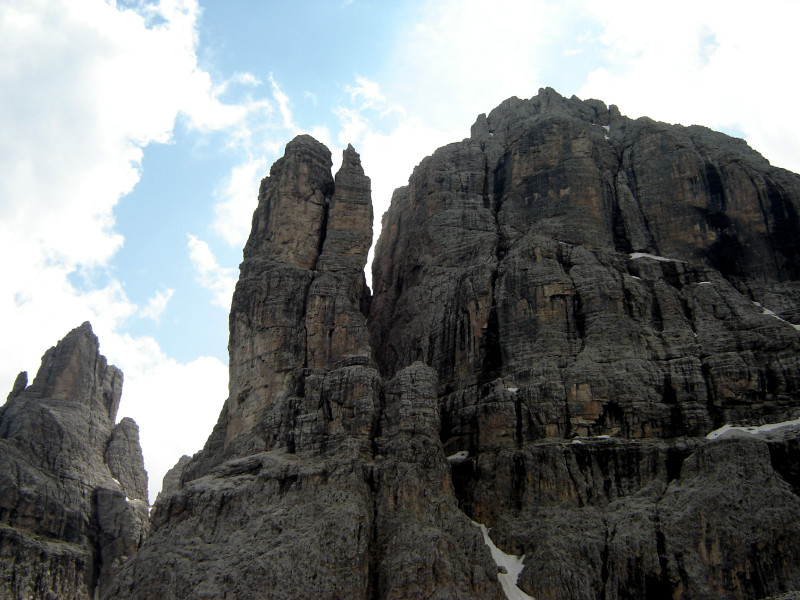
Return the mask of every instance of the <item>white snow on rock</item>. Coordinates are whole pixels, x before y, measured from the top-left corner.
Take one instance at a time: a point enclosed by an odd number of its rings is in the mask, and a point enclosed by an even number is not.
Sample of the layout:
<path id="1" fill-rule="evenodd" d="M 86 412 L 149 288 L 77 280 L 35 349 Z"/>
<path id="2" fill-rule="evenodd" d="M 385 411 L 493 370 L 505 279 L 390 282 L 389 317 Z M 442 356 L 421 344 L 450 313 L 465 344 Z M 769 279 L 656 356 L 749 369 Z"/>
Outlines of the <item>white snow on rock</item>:
<path id="1" fill-rule="evenodd" d="M 515 387 L 509 387 L 505 389 L 511 393 L 515 393 L 517 392 L 519 388 Z"/>
<path id="2" fill-rule="evenodd" d="M 609 132 L 610 130 L 610 126 L 608 125 L 603 125 L 602 127 L 605 131 Z"/>
<path id="3" fill-rule="evenodd" d="M 800 325 L 796 325 L 787 321 L 779 316 L 771 310 L 764 307 L 758 302 L 753 302 L 753 304 L 762 309 L 762 313 L 773 317 L 785 323 L 789 324 L 797 330 L 800 331 Z"/>
<path id="4" fill-rule="evenodd" d="M 512 555 L 506 554 L 496 546 L 490 538 L 488 528 L 484 525 L 473 522 L 473 524 L 479 527 L 483 535 L 484 541 L 490 550 L 493 559 L 499 568 L 505 569 L 506 573 L 498 573 L 498 579 L 508 600 L 535 600 L 534 598 L 523 591 L 516 585 L 518 578 L 524 567 L 523 563 L 525 556 L 520 557 Z"/>
<path id="5" fill-rule="evenodd" d="M 469 451 L 459 451 L 447 457 L 447 460 L 451 462 L 457 462 L 465 460 L 469 455 Z"/>
<path id="6" fill-rule="evenodd" d="M 649 258 L 657 261 L 666 262 L 684 262 L 679 260 L 650 254 L 646 253 L 636 253 L 631 253 L 629 256 L 630 259 Z"/>
<path id="7" fill-rule="evenodd" d="M 706 438 L 711 440 L 723 438 L 756 436 L 779 428 L 796 425 L 800 425 L 800 419 L 793 420 L 757 426 L 734 426 L 727 424 L 720 428 L 709 433 Z"/>

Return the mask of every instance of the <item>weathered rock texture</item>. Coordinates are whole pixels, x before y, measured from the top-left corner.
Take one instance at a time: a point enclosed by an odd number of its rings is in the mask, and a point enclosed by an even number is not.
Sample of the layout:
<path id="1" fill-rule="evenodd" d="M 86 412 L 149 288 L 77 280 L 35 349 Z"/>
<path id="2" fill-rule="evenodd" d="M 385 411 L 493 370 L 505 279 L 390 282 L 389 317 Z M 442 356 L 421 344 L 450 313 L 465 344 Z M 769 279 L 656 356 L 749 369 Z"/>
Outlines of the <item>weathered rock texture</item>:
<path id="1" fill-rule="evenodd" d="M 404 598 L 498 598 L 495 569 L 478 532 L 457 505 L 438 433 L 439 416 L 434 371 L 421 364 L 410 365 L 385 387 L 373 359 L 363 304 L 368 295 L 363 274 L 372 235 L 370 183 L 352 146 L 345 151 L 340 171 L 332 178 L 330 151 L 310 137 L 302 135 L 291 142 L 262 183 L 230 316 L 230 392 L 217 424 L 204 449 L 182 468 L 183 487 L 155 504 L 152 534 L 135 559 L 127 564 L 109 598 Z"/>
<path id="2" fill-rule="evenodd" d="M 797 427 L 784 440 L 738 439 L 706 443 L 704 434 L 728 422 L 757 423 L 795 418 L 800 410 L 800 317 L 798 313 L 800 253 L 800 177 L 772 167 L 743 142 L 700 127 L 670 126 L 647 119 L 629 120 L 600 102 L 565 99 L 549 89 L 529 101 L 510 99 L 473 125 L 471 138 L 440 149 L 418 166 L 406 187 L 398 189 L 385 217 L 373 267 L 372 344 L 381 372 L 388 376 L 419 360 L 435 368 L 441 421 L 440 436 L 447 454 L 467 450 L 471 458 L 453 465 L 453 480 L 459 504 L 470 517 L 489 526 L 499 547 L 527 557 L 520 585 L 537 598 L 755 598 L 800 587 L 800 545 L 793 541 L 800 530 L 797 465 Z"/>
<path id="3" fill-rule="evenodd" d="M 122 373 L 99 354 L 98 340 L 86 322 L 45 353 L 38 375 L 28 387 L 26 374 L 21 372 L 5 405 L 0 410 L 0 597 L 18 599 L 90 599 L 107 588 L 111 578 L 125 559 L 136 552 L 148 528 L 147 483 L 136 424 L 127 418 L 114 425 L 122 388 Z"/>
<path id="4" fill-rule="evenodd" d="M 529 101 L 511 99 L 476 122 L 468 139 L 441 149 L 418 165 L 407 186 L 396 191 L 377 246 L 371 298 L 362 274 L 371 237 L 370 184 L 350 147 L 334 180 L 329 151 L 306 135 L 294 139 L 263 181 L 230 317 L 230 390 L 217 425 L 202 452 L 177 468 L 153 512 L 153 531 L 136 557 L 126 563 L 108 598 L 501 598 L 496 568 L 475 521 L 488 525 L 499 548 L 527 558 L 518 585 L 537 599 L 762 598 L 800 588 L 800 427 L 706 439 L 705 435 L 722 424 L 776 422 L 800 416 L 800 222 L 800 177 L 771 166 L 742 142 L 708 130 L 625 118 L 599 101 L 567 100 L 548 89 Z"/>

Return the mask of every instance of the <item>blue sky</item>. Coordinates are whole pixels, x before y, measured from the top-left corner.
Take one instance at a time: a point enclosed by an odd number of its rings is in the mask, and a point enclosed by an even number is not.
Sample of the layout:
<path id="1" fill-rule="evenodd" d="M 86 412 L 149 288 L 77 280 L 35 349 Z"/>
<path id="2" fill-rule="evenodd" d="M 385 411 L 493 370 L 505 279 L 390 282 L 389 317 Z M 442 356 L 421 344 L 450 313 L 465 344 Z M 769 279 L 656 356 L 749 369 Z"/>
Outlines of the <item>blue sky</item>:
<path id="1" fill-rule="evenodd" d="M 27 370 L 32 378 L 44 351 L 81 322 L 90 320 L 110 361 L 123 369 L 126 377 L 120 414 L 138 420 L 153 496 L 165 471 L 183 454 L 198 451 L 211 430 L 227 393 L 227 312 L 260 181 L 294 135 L 310 132 L 331 148 L 336 166 L 347 143 L 354 144 L 372 181 L 376 234 L 393 189 L 406 182 L 414 165 L 440 145 L 466 137 L 475 118 L 511 95 L 528 98 L 547 85 L 562 93 L 617 104 L 623 114 L 686 124 L 699 123 L 741 136 L 778 166 L 800 171 L 800 126 L 793 118 L 800 85 L 788 69 L 799 54 L 794 27 L 800 20 L 800 4 L 790 0 L 762 2 L 676 0 L 666 5 L 618 0 L 428 0 L 212 1 L 0 0 L 0 267 L 4 284 L 0 290 L 0 386 L 9 390 L 18 371 Z"/>

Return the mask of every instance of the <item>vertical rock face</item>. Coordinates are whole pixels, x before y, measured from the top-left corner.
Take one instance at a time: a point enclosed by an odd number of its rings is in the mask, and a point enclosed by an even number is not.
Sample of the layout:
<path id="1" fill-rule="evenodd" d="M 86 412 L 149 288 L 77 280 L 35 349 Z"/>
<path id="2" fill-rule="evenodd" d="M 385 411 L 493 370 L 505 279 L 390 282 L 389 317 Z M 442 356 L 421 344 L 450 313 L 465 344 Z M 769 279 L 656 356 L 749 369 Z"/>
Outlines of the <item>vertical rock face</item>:
<path id="1" fill-rule="evenodd" d="M 24 373 L 20 375 L 0 413 L 0 596 L 10 598 L 57 598 L 86 599 L 104 591 L 121 563 L 136 551 L 147 530 L 147 478 L 138 439 L 138 426 L 128 418 L 114 425 L 122 388 L 122 373 L 99 354 L 98 340 L 86 322 L 45 353 L 40 370 L 30 387 Z"/>
<path id="2" fill-rule="evenodd" d="M 800 272 L 800 177 L 772 167 L 742 142 L 704 129 L 628 119 L 598 101 L 567 100 L 548 89 L 529 101 L 511 99 L 475 123 L 470 139 L 446 146 L 421 162 L 384 217 L 373 268 L 374 296 L 370 297 L 362 274 L 371 238 L 370 184 L 350 146 L 334 179 L 328 149 L 305 135 L 293 140 L 262 182 L 230 317 L 230 390 L 217 424 L 202 452 L 177 467 L 153 512 L 153 530 L 138 554 L 124 565 L 107 598 L 502 598 L 498 572 L 476 522 L 489 526 L 491 539 L 505 553 L 526 556 L 517 586 L 537 599 L 760 598 L 800 587 L 800 426 L 732 433 L 708 440 L 709 431 L 729 423 L 755 425 L 800 417 Z"/>
<path id="3" fill-rule="evenodd" d="M 373 359 L 366 319 L 361 309 L 365 291 L 364 270 L 372 234 L 370 183 L 352 146 L 346 149 L 337 177 L 332 177 L 330 151 L 310 137 L 300 136 L 287 145 L 285 153 L 263 181 L 233 301 L 230 322 L 230 392 L 217 424 L 204 449 L 183 467 L 182 488 L 156 503 L 153 532 L 135 559 L 128 563 L 108 598 L 335 598 L 408 597 L 419 592 L 434 598 L 496 598 L 495 572 L 480 543 L 480 535 L 455 504 L 447 465 L 439 439 L 434 375 L 427 366 L 410 367 L 409 382 L 422 378 L 417 387 L 392 386 L 387 393 L 398 400 L 383 411 L 383 383 Z M 419 423 L 424 439 L 395 425 L 401 417 Z M 399 577 L 394 568 L 413 569 L 413 577 Z M 419 455 L 404 447 L 412 439 L 419 445 Z M 414 493 L 402 483 L 415 481 Z M 396 552 L 417 548 L 411 555 Z"/>
<path id="4" fill-rule="evenodd" d="M 780 421 L 800 416 L 800 319 L 797 315 L 800 177 L 772 167 L 742 142 L 700 127 L 671 126 L 645 119 L 631 121 L 598 101 L 567 100 L 549 89 L 529 101 L 509 100 L 474 124 L 470 139 L 442 148 L 418 165 L 407 186 L 396 191 L 376 249 L 370 327 L 374 352 L 382 373 L 391 375 L 420 360 L 436 369 L 442 440 L 446 453 L 469 452 L 469 459 L 453 464 L 453 480 L 459 505 L 471 517 L 492 527 L 498 546 L 527 556 L 521 586 L 537 598 L 754 598 L 800 586 L 799 546 L 790 541 L 800 526 L 800 501 L 787 473 L 797 457 L 778 452 L 793 442 L 764 439 L 707 443 L 703 436 L 723 424 Z"/>

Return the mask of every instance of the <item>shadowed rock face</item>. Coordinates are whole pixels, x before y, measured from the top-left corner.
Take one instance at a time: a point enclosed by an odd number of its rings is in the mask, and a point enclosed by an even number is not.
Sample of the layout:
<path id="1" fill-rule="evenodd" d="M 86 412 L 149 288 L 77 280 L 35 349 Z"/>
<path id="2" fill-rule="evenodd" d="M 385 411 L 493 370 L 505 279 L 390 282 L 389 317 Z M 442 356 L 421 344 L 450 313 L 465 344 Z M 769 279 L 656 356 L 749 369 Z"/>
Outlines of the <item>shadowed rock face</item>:
<path id="1" fill-rule="evenodd" d="M 87 599 L 107 589 L 111 578 L 125 559 L 136 552 L 148 527 L 147 482 L 136 423 L 127 418 L 114 425 L 122 388 L 122 373 L 99 354 L 98 340 L 86 322 L 45 353 L 40 370 L 30 387 L 25 373 L 21 373 L 5 405 L 0 410 L 0 558 L 0 596 L 7 598 L 54 598 Z"/>
<path id="2" fill-rule="evenodd" d="M 396 191 L 376 248 L 371 299 L 362 273 L 371 239 L 370 191 L 357 154 L 350 146 L 334 179 L 328 150 L 308 136 L 295 138 L 262 182 L 230 315 L 230 394 L 204 450 L 177 467 L 153 512 L 153 531 L 135 558 L 127 562 L 107 598 L 502 598 L 495 567 L 475 521 L 486 524 L 501 550 L 526 557 L 519 587 L 538 599 L 759 598 L 800 587 L 799 427 L 708 440 L 704 435 L 721 424 L 774 422 L 800 416 L 800 323 L 798 282 L 800 177 L 771 166 L 742 142 L 704 129 L 628 119 L 600 102 L 563 98 L 549 89 L 528 101 L 511 99 L 475 123 L 470 139 L 444 147 L 420 163 L 406 186 Z"/>

